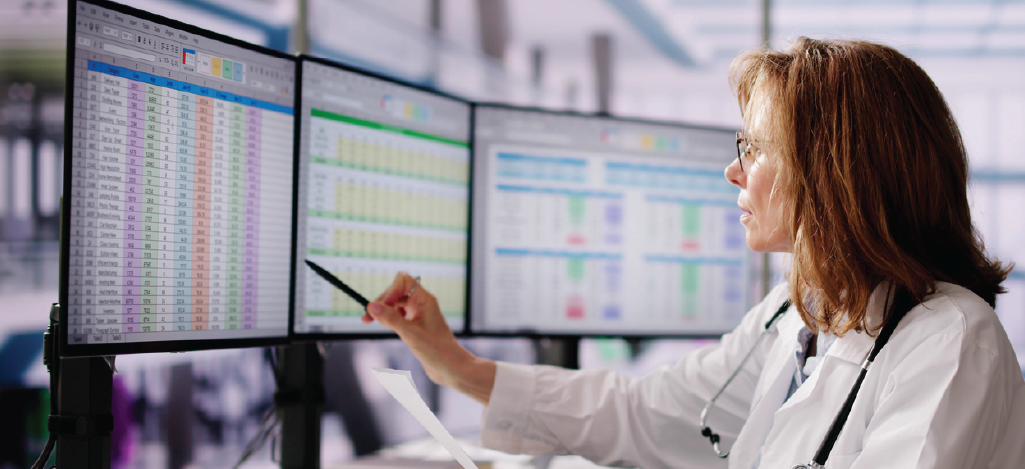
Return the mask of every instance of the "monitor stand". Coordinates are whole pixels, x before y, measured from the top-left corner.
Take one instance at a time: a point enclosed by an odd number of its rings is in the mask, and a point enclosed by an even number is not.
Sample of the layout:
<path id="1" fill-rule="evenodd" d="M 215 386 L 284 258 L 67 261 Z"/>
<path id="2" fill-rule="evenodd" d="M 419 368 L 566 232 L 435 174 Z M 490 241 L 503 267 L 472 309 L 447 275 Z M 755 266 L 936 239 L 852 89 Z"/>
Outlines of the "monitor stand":
<path id="1" fill-rule="evenodd" d="M 580 337 L 568 337 L 550 338 L 544 337 L 533 340 L 536 362 L 540 364 L 557 366 L 569 369 L 580 369 L 579 354 Z M 553 454 L 542 454 L 535 457 L 532 464 L 535 469 L 545 469 L 549 468 L 554 456 Z"/>
<path id="2" fill-rule="evenodd" d="M 279 410 L 281 421 L 281 457 L 280 461 L 282 469 L 320 469 L 321 431 L 321 421 L 325 399 L 324 386 L 324 359 L 317 343 L 298 343 L 283 347 L 278 370 L 278 389 L 275 395 L 275 404 Z"/>
<path id="3" fill-rule="evenodd" d="M 52 437 L 56 436 L 56 464 L 60 469 L 109 469 L 111 465 L 111 448 L 110 435 L 113 428 L 112 405 L 113 357 L 60 358 L 58 343 L 60 339 L 59 305 L 54 304 L 50 311 L 51 327 L 44 336 L 44 364 L 48 367 L 51 377 L 51 408 L 48 420 L 48 429 Z M 46 453 L 54 448 L 48 443 Z M 50 455 L 43 454 L 48 460 Z"/>
<path id="4" fill-rule="evenodd" d="M 110 434 L 113 428 L 113 418 L 111 414 L 112 400 L 112 361 L 104 357 L 89 357 L 87 358 L 69 358 L 61 359 L 57 392 L 57 417 L 51 409 L 51 423 L 55 417 L 62 420 L 69 430 L 74 429 L 75 434 L 58 434 L 56 445 L 56 459 L 57 467 L 63 469 L 109 469 L 111 465 L 111 447 Z M 50 423 L 51 432 L 54 424 Z"/>
<path id="5" fill-rule="evenodd" d="M 534 339 L 533 343 L 535 352 L 536 363 L 541 364 L 557 366 L 569 369 L 580 369 L 579 356 L 579 351 L 580 337 L 560 337 L 558 338 L 544 338 Z"/>

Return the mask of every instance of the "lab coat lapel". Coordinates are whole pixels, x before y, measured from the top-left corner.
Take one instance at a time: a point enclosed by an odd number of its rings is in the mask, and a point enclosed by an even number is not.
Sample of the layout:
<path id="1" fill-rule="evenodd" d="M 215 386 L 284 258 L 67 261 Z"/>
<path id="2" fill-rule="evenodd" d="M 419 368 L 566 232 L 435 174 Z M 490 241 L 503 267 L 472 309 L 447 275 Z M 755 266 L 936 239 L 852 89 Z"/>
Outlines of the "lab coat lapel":
<path id="1" fill-rule="evenodd" d="M 864 332 L 851 331 L 835 341 L 825 355 L 824 359 L 803 385 L 773 414 L 773 424 L 764 443 L 765 447 L 761 462 L 764 467 L 774 467 L 773 465 L 807 462 L 818 448 L 860 373 L 860 365 L 874 345 L 875 338 Z M 877 288 L 869 302 L 868 313 L 870 323 L 879 323 L 886 291 L 885 286 Z"/>
<path id="2" fill-rule="evenodd" d="M 866 334 L 851 332 L 834 342 L 821 363 L 808 379 L 785 404 L 778 408 L 772 418 L 773 424 L 765 440 L 760 467 L 776 467 L 808 462 L 818 448 L 860 373 L 860 363 L 871 348 L 873 339 Z M 834 450 L 846 450 L 838 443 Z"/>
<path id="3" fill-rule="evenodd" d="M 779 336 L 768 355 L 753 398 L 750 416 L 741 431 L 729 457 L 730 468 L 751 468 L 759 459 L 762 446 L 772 426 L 775 413 L 786 398 L 796 367 L 793 357 L 795 348 L 799 348 L 798 333 L 804 324 L 795 310 L 791 309 L 780 319 L 777 327 Z"/>
<path id="4" fill-rule="evenodd" d="M 781 414 L 788 409 L 799 405 L 811 395 L 818 384 L 818 376 L 827 370 L 830 370 L 838 366 L 837 360 L 852 363 L 860 369 L 860 365 L 873 346 L 874 339 L 863 333 L 850 332 L 843 337 L 837 339 L 829 349 L 819 366 L 802 386 L 797 389 L 791 398 L 784 403 L 779 409 Z M 829 398 L 835 397 L 840 400 L 846 399 L 846 393 L 842 396 L 830 396 Z M 850 384 L 854 385 L 854 379 Z"/>

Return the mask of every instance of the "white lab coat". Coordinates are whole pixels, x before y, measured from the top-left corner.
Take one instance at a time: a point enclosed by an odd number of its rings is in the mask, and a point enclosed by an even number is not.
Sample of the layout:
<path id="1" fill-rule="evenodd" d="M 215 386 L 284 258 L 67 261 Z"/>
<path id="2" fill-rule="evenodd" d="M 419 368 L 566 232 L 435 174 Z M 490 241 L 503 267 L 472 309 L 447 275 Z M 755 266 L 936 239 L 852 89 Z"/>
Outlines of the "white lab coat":
<path id="1" fill-rule="evenodd" d="M 836 340 L 807 381 L 783 404 L 796 369 L 795 351 L 802 349 L 797 336 L 803 324 L 794 307 L 780 319 L 727 390 L 707 420 L 712 429 L 723 436 L 724 448 L 733 450 L 727 460 L 718 459 L 697 425 L 700 411 L 751 348 L 766 322 L 788 296 L 786 284 L 771 291 L 721 343 L 695 352 L 638 380 L 602 370 L 571 371 L 553 367 L 500 364 L 489 406 L 483 411 L 482 444 L 506 452 L 579 454 L 600 464 L 654 468 L 787 468 L 810 461 L 847 396 L 875 339 L 854 331 Z M 869 370 L 849 418 L 827 462 L 827 468 L 1025 468 L 1025 381 L 1013 350 L 993 309 L 968 289 L 940 282 L 936 292 L 906 315 Z M 868 317 L 879 319 L 885 295 L 880 287 L 873 296 Z"/>

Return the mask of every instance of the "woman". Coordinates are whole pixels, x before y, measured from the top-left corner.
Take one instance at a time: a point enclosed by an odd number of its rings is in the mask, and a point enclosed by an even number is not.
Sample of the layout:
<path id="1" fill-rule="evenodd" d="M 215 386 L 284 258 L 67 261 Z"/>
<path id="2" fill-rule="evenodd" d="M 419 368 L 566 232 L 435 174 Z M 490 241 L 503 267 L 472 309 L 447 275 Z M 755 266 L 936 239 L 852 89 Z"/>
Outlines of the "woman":
<path id="1" fill-rule="evenodd" d="M 987 259 L 971 223 L 967 198 L 968 163 L 957 126 L 939 91 L 920 67 L 891 48 L 864 42 L 800 39 L 789 52 L 749 51 L 734 61 L 732 74 L 747 131 L 737 139 L 741 152 L 724 174 L 738 188 L 748 246 L 758 252 L 793 252 L 788 282 L 769 293 L 720 344 L 702 349 L 639 380 L 600 370 L 578 371 L 497 363 L 475 357 L 456 343 L 431 295 L 403 274 L 369 309 L 364 321 L 376 320 L 397 332 L 421 361 L 433 381 L 461 391 L 487 405 L 482 426 L 483 444 L 508 452 L 580 454 L 599 463 L 646 467 L 724 467 L 697 425 L 700 411 L 739 366 L 739 374 L 719 397 L 706 422 L 721 436 L 729 468 L 789 467 L 810 462 L 861 371 L 861 365 L 887 322 L 897 326 L 865 376 L 848 418 L 828 457 L 828 467 L 1008 468 L 1025 466 L 1025 383 L 1013 351 L 992 307 L 1009 269 Z M 786 311 L 759 342 L 759 335 L 777 310 Z"/>

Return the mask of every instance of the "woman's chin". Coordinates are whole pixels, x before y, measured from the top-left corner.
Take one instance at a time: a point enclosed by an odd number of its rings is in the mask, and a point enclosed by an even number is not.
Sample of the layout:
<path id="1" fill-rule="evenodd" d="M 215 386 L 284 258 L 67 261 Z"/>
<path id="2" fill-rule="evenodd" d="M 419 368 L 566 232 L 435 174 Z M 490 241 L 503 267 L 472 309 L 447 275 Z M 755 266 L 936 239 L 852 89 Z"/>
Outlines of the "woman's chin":
<path id="1" fill-rule="evenodd" d="M 746 242 L 747 246 L 753 251 L 761 253 L 780 252 L 781 248 L 780 243 L 774 243 L 767 239 L 752 232 L 754 230 L 748 229 L 747 231 Z"/>

